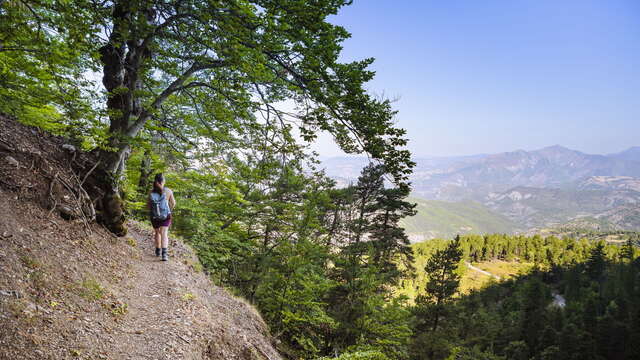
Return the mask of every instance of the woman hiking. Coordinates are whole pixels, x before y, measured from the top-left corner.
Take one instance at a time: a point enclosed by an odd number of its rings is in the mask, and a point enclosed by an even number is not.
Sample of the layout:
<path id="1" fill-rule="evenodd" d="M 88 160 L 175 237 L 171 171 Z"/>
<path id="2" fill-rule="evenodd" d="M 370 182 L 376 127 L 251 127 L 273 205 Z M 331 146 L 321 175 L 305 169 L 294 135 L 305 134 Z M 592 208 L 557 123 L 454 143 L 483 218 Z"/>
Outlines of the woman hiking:
<path id="1" fill-rule="evenodd" d="M 171 212 L 176 203 L 172 190 L 165 186 L 165 180 L 163 174 L 159 173 L 154 177 L 153 189 L 149 196 L 148 203 L 148 207 L 150 211 L 152 225 L 154 229 L 155 253 L 156 256 L 161 256 L 162 261 L 168 261 L 168 256 L 167 252 L 168 244 L 168 229 L 171 224 Z"/>

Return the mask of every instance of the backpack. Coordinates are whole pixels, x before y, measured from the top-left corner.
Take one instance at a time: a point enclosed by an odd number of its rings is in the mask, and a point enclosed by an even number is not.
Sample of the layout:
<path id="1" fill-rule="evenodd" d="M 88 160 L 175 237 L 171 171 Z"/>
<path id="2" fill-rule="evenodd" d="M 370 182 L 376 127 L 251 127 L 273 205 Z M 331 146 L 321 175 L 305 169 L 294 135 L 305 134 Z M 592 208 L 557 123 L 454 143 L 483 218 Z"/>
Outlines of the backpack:
<path id="1" fill-rule="evenodd" d="M 153 220 L 162 221 L 167 219 L 170 214 L 170 211 L 167 199 L 165 193 L 161 194 L 155 193 L 157 192 L 152 192 L 150 197 L 151 203 L 151 217 Z"/>

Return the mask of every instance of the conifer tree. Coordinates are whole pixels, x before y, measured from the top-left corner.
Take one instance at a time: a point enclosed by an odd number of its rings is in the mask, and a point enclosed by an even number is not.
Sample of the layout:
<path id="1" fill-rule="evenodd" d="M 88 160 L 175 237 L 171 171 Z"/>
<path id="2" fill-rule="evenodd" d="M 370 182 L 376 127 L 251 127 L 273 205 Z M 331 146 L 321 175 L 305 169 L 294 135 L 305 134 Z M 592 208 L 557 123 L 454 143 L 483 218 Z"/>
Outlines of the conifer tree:
<path id="1" fill-rule="evenodd" d="M 329 294 L 332 313 L 340 324 L 331 341 L 340 352 L 352 347 L 377 342 L 379 334 L 371 327 L 378 318 L 380 311 L 396 315 L 390 316 L 385 326 L 379 326 L 378 330 L 398 334 L 399 339 L 407 338 L 407 324 L 402 322 L 397 315 L 404 313 L 395 305 L 380 306 L 391 299 L 391 290 L 389 286 L 394 284 L 410 270 L 411 250 L 408 245 L 408 238 L 398 223 L 402 217 L 412 214 L 414 206 L 403 200 L 409 193 L 403 188 L 385 188 L 386 169 L 383 165 L 369 164 L 363 170 L 356 184 L 339 192 L 336 199 L 343 207 L 341 215 L 334 215 L 330 225 L 334 230 L 334 241 L 340 251 L 335 258 L 335 267 L 329 272 L 338 285 Z M 339 217 L 344 225 L 337 225 L 335 220 Z M 403 340 L 397 340 L 399 346 L 404 346 Z M 400 267 L 401 262 L 406 266 Z M 394 352 L 394 357 L 399 356 Z"/>
<path id="2" fill-rule="evenodd" d="M 606 268 L 606 255 L 604 249 L 604 243 L 599 242 L 590 250 L 588 258 L 585 264 L 586 268 L 586 272 L 590 279 L 595 280 L 601 280 L 602 277 Z"/>
<path id="3" fill-rule="evenodd" d="M 548 290 L 540 279 L 539 275 L 535 275 L 525 286 L 522 296 L 522 309 L 523 317 L 521 327 L 521 337 L 525 342 L 528 348 L 530 357 L 533 357 L 541 348 L 540 340 L 545 329 L 545 308 L 548 302 L 550 296 Z"/>
<path id="4" fill-rule="evenodd" d="M 424 269 L 429 279 L 426 285 L 426 292 L 427 296 L 421 300 L 431 302 L 434 306 L 433 322 L 431 326 L 431 332 L 437 329 L 443 305 L 452 299 L 458 289 L 460 281 L 460 276 L 456 271 L 462 258 L 462 251 L 460 247 L 460 237 L 456 236 L 454 240 L 448 243 L 445 249 L 436 251 L 425 265 Z"/>
<path id="5" fill-rule="evenodd" d="M 424 270 L 428 278 L 425 288 L 425 294 L 419 295 L 416 299 L 416 305 L 414 309 L 414 336 L 411 351 L 413 358 L 419 358 L 434 359 L 437 354 L 447 353 L 445 339 L 437 334 L 442 318 L 446 313 L 446 308 L 449 302 L 458 290 L 460 280 L 460 276 L 457 272 L 463 253 L 460 243 L 460 237 L 458 236 L 453 240 L 448 242 L 445 248 L 436 250 L 424 266 Z"/>
<path id="6" fill-rule="evenodd" d="M 634 242 L 630 237 L 621 248 L 620 255 L 620 256 L 622 260 L 631 263 L 634 259 Z"/>

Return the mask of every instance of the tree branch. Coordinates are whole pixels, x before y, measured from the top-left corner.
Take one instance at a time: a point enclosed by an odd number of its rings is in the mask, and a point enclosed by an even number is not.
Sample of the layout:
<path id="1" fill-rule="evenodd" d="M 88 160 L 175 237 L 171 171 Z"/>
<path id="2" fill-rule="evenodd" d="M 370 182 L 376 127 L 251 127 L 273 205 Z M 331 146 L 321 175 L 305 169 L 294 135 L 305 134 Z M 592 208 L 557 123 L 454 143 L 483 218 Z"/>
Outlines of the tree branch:
<path id="1" fill-rule="evenodd" d="M 172 94 L 179 90 L 184 82 L 192 75 L 202 70 L 223 67 L 228 64 L 223 60 L 214 60 L 206 63 L 195 63 L 181 75 L 178 77 L 154 99 L 150 105 L 144 109 L 135 122 L 126 130 L 126 135 L 130 137 L 135 137 L 145 124 L 151 117 L 154 110 L 158 109 L 161 104 Z"/>

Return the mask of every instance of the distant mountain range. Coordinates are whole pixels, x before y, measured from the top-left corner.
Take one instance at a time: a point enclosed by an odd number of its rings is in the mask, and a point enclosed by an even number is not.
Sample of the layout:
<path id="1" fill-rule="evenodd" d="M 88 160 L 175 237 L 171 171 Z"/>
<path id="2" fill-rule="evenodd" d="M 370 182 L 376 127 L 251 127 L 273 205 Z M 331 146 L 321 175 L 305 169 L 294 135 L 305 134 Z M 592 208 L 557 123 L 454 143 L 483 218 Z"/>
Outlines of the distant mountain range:
<path id="1" fill-rule="evenodd" d="M 417 158 L 412 178 L 413 196 L 424 199 L 468 204 L 473 201 L 476 205 L 485 206 L 485 210 L 505 217 L 515 224 L 513 228 L 521 230 L 551 226 L 589 218 L 597 220 L 589 223 L 592 227 L 602 226 L 608 229 L 639 230 L 640 223 L 638 207 L 640 203 L 640 147 L 633 147 L 619 153 L 604 155 L 593 155 L 556 145 L 533 151 L 516 150 L 512 152 L 456 157 Z M 367 162 L 366 158 L 343 157 L 326 159 L 323 163 L 328 175 L 344 183 L 356 180 L 361 169 Z M 438 226 L 425 220 L 424 225 L 419 232 L 428 234 Z M 419 227 L 413 224 L 410 231 L 417 232 Z M 459 215 L 464 217 L 474 212 L 465 211 Z"/>

